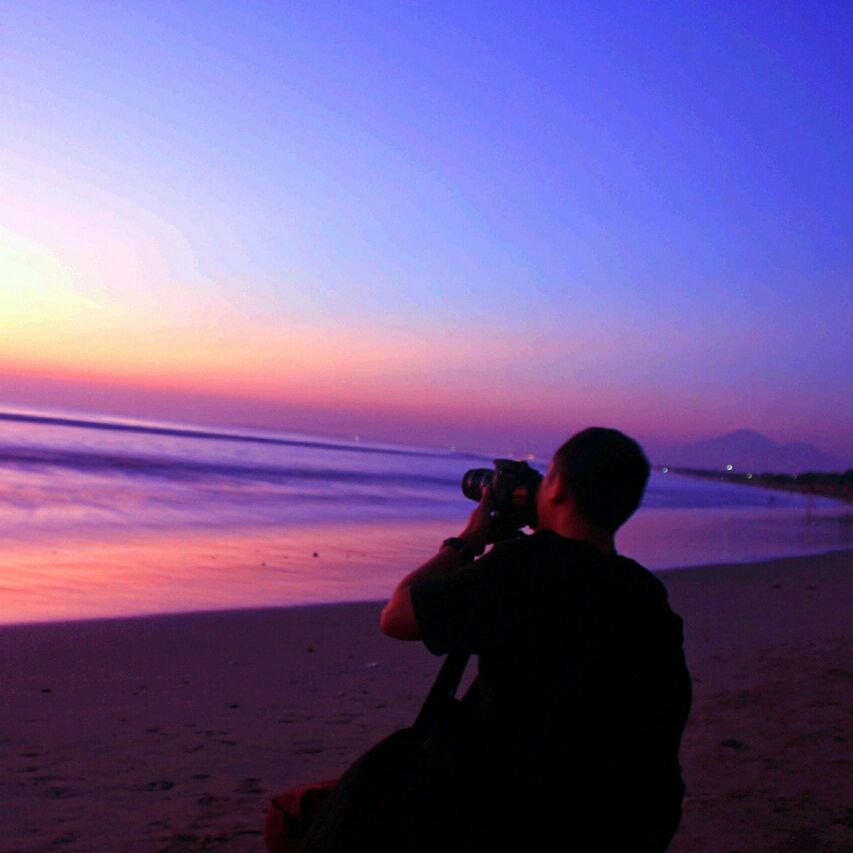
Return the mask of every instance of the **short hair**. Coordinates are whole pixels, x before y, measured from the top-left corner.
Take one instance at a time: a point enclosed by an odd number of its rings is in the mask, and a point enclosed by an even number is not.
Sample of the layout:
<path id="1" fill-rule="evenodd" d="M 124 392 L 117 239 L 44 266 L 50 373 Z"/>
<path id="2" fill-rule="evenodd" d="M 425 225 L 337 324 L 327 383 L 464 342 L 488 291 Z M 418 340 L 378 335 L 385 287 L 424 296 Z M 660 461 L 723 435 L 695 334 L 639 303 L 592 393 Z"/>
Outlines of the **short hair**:
<path id="1" fill-rule="evenodd" d="M 640 504 L 650 475 L 650 465 L 639 443 L 617 430 L 600 427 L 590 427 L 574 435 L 554 453 L 554 466 L 562 476 L 567 488 L 575 502 L 578 513 L 587 521 L 614 533 L 633 514 Z"/>

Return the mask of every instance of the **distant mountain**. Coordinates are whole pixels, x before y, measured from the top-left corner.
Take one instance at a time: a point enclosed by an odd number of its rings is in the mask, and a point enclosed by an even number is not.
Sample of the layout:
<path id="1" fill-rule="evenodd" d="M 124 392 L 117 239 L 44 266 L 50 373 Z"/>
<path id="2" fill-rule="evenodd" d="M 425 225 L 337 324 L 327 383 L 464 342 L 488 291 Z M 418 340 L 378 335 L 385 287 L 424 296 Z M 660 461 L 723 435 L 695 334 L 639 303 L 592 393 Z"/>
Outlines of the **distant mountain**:
<path id="1" fill-rule="evenodd" d="M 657 464 L 684 467 L 724 470 L 727 465 L 732 465 L 735 472 L 776 473 L 799 473 L 807 471 L 824 472 L 841 472 L 853 466 L 853 462 L 826 453 L 810 444 L 799 442 L 780 444 L 753 430 L 742 429 L 712 439 L 688 444 L 655 453 L 654 458 Z"/>

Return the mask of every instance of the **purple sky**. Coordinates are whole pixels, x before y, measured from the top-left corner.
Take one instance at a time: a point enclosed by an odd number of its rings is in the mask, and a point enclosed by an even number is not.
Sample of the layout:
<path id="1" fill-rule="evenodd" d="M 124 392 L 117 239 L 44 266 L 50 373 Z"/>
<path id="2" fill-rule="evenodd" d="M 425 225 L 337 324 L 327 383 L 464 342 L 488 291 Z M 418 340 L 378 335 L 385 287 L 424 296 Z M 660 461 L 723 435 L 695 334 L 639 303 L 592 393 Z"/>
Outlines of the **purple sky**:
<path id="1" fill-rule="evenodd" d="M 587 423 L 612 423 L 653 443 L 695 439 L 742 426 L 781 440 L 803 439 L 853 457 L 851 250 L 851 8 L 849 4 L 435 3 L 423 9 L 392 4 L 44 3 L 2 3 L 0 122 L 0 404 L 75 409 L 343 433 L 435 444 L 547 443 Z"/>

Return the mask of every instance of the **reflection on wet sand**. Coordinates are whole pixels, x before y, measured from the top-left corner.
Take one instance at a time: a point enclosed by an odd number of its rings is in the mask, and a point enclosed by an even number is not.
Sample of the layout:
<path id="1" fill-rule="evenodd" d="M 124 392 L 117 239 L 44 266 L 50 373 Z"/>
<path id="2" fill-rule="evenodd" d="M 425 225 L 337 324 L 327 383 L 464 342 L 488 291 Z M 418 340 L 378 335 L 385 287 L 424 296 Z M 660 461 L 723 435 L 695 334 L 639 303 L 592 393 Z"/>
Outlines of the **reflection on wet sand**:
<path id="1" fill-rule="evenodd" d="M 71 536 L 57 534 L 34 541 L 5 540 L 0 555 L 0 583 L 3 604 L 0 622 L 5 623 L 380 599 L 388 594 L 400 576 L 430 555 L 442 539 L 458 530 L 465 516 L 452 520 L 355 522 L 299 524 L 275 528 L 268 526 L 123 531 L 114 527 Z M 761 559 L 788 554 L 811 553 L 844 547 L 853 543 L 853 527 L 841 509 L 827 508 L 807 513 L 801 508 L 642 509 L 617 536 L 617 549 L 654 569 Z"/>

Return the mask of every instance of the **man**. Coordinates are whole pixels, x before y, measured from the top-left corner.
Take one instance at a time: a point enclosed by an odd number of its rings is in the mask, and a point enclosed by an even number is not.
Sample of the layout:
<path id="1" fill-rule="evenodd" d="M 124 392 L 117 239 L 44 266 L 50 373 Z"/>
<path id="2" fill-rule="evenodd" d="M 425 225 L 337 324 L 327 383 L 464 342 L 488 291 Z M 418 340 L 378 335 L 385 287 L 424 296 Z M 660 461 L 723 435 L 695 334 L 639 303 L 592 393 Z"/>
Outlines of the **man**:
<path id="1" fill-rule="evenodd" d="M 463 699 L 487 748 L 479 754 L 477 771 L 461 789 L 472 792 L 466 807 L 472 826 L 448 828 L 447 850 L 455 838 L 479 839 L 483 850 L 539 850 L 664 851 L 678 826 L 683 790 L 677 753 L 690 705 L 691 686 L 682 653 L 682 620 L 670 610 L 664 586 L 638 563 L 616 554 L 613 535 L 640 505 L 650 470 L 640 445 L 616 430 L 592 427 L 573 436 L 556 452 L 536 495 L 537 522 L 534 534 L 498 543 L 477 561 L 495 535 L 486 493 L 461 534 L 400 583 L 381 615 L 381 630 L 396 639 L 422 640 L 433 653 L 466 652 L 479 655 L 479 675 Z"/>

